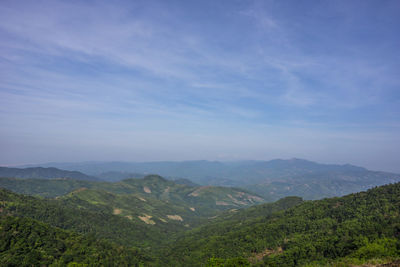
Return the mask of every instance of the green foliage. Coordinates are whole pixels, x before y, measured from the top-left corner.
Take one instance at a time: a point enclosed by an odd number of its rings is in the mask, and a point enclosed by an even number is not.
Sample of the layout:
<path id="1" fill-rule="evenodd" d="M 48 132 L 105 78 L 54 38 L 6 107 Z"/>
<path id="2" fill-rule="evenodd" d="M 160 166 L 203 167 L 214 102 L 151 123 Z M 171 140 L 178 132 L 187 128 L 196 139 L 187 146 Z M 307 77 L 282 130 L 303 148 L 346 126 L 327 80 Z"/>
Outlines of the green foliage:
<path id="1" fill-rule="evenodd" d="M 68 179 L 51 179 L 47 180 L 43 179 L 30 179 L 8 178 L 0 178 L 0 187 L 8 189 L 14 192 L 27 195 L 31 195 L 43 197 L 48 198 L 52 198 L 63 195 L 80 188 L 86 188 L 91 187 L 94 183 L 87 181 Z"/>
<path id="2" fill-rule="evenodd" d="M 224 259 L 212 257 L 212 258 L 209 259 L 206 265 L 206 267 L 245 267 L 250 266 L 250 262 L 246 259 L 242 257 L 233 258 L 229 259 Z"/>
<path id="3" fill-rule="evenodd" d="M 112 240 L 122 245 L 140 247 L 144 248 L 151 247 L 160 246 L 168 240 L 166 233 L 143 223 L 132 223 L 129 219 L 104 212 L 100 210 L 96 210 L 96 206 L 91 210 L 88 203 L 80 203 L 88 206 L 86 208 L 78 207 L 79 203 L 71 203 L 61 200 L 49 200 L 20 195 L 8 191 L 0 188 L 0 208 L 4 213 L 22 217 L 27 217 L 38 220 L 53 226 L 68 230 L 72 230 L 82 234 L 92 233 L 97 237 Z"/>
<path id="4" fill-rule="evenodd" d="M 319 264 L 325 264 L 333 260 L 348 258 L 356 258 L 364 261 L 375 258 L 393 258 L 400 257 L 400 243 L 399 239 L 400 229 L 400 183 L 376 188 L 368 191 L 339 198 L 335 198 L 318 201 L 308 201 L 287 210 L 273 213 L 264 212 L 264 215 L 257 216 L 259 210 L 265 209 L 268 205 L 255 206 L 211 223 L 188 232 L 174 244 L 168 252 L 170 263 L 180 264 L 173 259 L 183 259 L 184 265 L 199 266 L 210 258 L 230 259 L 238 256 L 247 258 L 254 264 L 264 264 L 268 266 L 295 266 L 315 262 Z"/>
<path id="5" fill-rule="evenodd" d="M 49 168 L 38 167 L 24 168 L 18 168 L 0 167 L 0 177 L 26 178 L 43 179 L 56 179 L 65 178 L 81 180 L 95 181 L 99 181 L 99 179 L 95 177 L 87 175 L 77 171 L 71 171 L 63 170 L 51 167 Z"/>
<path id="6" fill-rule="evenodd" d="M 0 262 L 8 266 L 54 265 L 71 266 L 98 265 L 113 266 L 144 265 L 167 266 L 346 266 L 368 262 L 380 263 L 398 259 L 400 255 L 400 183 L 384 186 L 344 197 L 304 202 L 300 197 L 288 197 L 275 202 L 243 208 L 256 202 L 258 197 L 240 189 L 216 187 L 194 187 L 176 184 L 157 176 L 149 176 L 143 179 L 130 179 L 117 183 L 101 183 L 85 182 L 87 186 L 55 199 L 46 199 L 20 195 L 0 188 Z M 148 214 L 154 224 L 147 224 L 138 217 Z M 37 188 L 46 186 L 44 182 L 36 184 Z M 180 215 L 174 218 L 167 215 Z"/>
<path id="7" fill-rule="evenodd" d="M 193 187 L 185 185 L 180 185 L 156 175 L 151 175 L 141 179 L 129 179 L 116 183 L 96 182 L 69 180 L 42 180 L 32 179 L 24 180 L 20 179 L 0 178 L 0 183 L 18 191 L 36 193 L 45 196 L 52 194 L 64 193 L 68 190 L 75 189 L 71 192 L 55 199 L 40 199 L 14 194 L 4 190 L 0 190 L 0 200 L 4 201 L 2 206 L 11 214 L 33 218 L 63 229 L 73 230 L 80 233 L 93 233 L 98 237 L 112 240 L 122 245 L 139 247 L 151 250 L 155 248 L 164 246 L 168 242 L 174 239 L 178 233 L 208 221 L 210 217 L 215 216 L 225 209 L 239 208 L 257 203 L 264 200 L 241 189 L 213 187 Z M 223 205 L 218 205 L 219 202 L 228 203 Z M 150 221 L 143 221 L 148 217 Z"/>
<path id="8" fill-rule="evenodd" d="M 361 259 L 384 258 L 391 257 L 395 257 L 399 255 L 400 243 L 398 239 L 390 238 L 383 238 L 377 239 L 372 242 L 370 242 L 367 238 L 363 238 L 361 242 L 360 247 L 350 256 L 352 257 Z"/>
<path id="9" fill-rule="evenodd" d="M 99 266 L 137 266 L 147 263 L 151 263 L 152 259 L 144 255 L 139 251 L 135 249 L 127 249 L 108 242 L 96 239 L 90 235 L 84 236 L 61 230 L 28 218 L 21 218 L 9 216 L 0 216 L 0 261 L 3 266 Z"/>

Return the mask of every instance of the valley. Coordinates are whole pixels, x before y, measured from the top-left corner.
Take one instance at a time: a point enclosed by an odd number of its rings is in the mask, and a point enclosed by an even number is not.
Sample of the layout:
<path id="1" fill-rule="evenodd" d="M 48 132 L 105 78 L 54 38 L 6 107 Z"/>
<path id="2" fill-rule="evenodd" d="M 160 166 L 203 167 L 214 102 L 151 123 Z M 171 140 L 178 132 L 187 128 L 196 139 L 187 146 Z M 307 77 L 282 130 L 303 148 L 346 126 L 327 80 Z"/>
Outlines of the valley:
<path id="1" fill-rule="evenodd" d="M 206 185 L 200 186 L 183 179 L 175 181 L 156 175 L 146 175 L 142 177 L 125 179 L 115 182 L 83 180 L 66 177 L 51 178 L 38 176 L 30 178 L 0 177 L 0 216 L 3 241 L 0 260 L 8 265 L 28 263 L 52 264 L 93 263 L 104 265 L 135 266 L 309 266 L 331 265 L 346 266 L 371 262 L 392 262 L 400 257 L 400 215 L 400 183 L 377 187 L 364 192 L 320 200 L 308 201 L 296 196 L 288 196 L 273 202 L 246 189 Z M 54 246 L 61 249 L 49 249 Z M 86 251 L 83 256 L 79 251 Z M 26 249 L 15 249 L 22 246 Z"/>

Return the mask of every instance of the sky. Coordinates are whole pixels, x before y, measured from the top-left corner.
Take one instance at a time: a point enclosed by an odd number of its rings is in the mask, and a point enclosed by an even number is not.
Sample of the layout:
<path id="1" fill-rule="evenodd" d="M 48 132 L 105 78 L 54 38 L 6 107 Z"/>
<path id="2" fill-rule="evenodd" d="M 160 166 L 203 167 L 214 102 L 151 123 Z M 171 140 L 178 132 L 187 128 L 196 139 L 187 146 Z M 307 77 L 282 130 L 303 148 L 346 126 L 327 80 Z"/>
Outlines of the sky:
<path id="1" fill-rule="evenodd" d="M 297 157 L 324 163 L 353 164 L 376 170 L 400 172 L 400 1 L 374 0 L 314 1 L 217 1 L 213 0 L 193 1 L 90 1 L 12 1 L 2 0 L 0 7 L 0 166 L 48 162 L 107 161 L 211 160 L 230 161 L 253 159 L 260 160 Z"/>

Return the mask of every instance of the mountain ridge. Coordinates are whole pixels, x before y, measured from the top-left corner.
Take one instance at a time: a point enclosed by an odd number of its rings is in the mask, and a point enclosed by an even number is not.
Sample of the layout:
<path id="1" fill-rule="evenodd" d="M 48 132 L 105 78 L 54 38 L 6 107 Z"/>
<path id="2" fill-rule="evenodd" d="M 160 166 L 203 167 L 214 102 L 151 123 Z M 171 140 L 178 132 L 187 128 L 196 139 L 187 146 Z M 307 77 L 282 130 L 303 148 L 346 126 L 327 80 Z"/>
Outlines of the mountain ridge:
<path id="1" fill-rule="evenodd" d="M 80 163 L 61 163 L 55 166 L 62 166 L 66 168 L 79 170 L 83 172 L 88 171 L 89 175 L 109 171 L 119 172 L 123 173 L 156 173 L 170 179 L 177 179 L 186 178 L 199 185 L 206 185 L 240 187 L 256 193 L 269 200 L 273 200 L 292 195 L 297 195 L 306 199 L 320 199 L 326 197 L 340 196 L 369 189 L 376 186 L 400 181 L 400 174 L 396 174 L 387 172 L 373 171 L 349 164 L 323 164 L 303 159 L 293 158 L 288 160 L 276 159 L 268 161 L 261 161 L 253 160 L 230 162 L 209 161 L 203 160 L 174 162 L 170 161 L 150 162 L 102 162 Z"/>
<path id="2" fill-rule="evenodd" d="M 0 167 L 0 177 L 24 178 L 45 179 L 52 179 L 67 178 L 79 180 L 96 181 L 100 181 L 100 179 L 96 177 L 85 174 L 78 171 L 70 170 L 62 170 L 55 167 L 38 167 L 18 168 L 4 167 Z"/>

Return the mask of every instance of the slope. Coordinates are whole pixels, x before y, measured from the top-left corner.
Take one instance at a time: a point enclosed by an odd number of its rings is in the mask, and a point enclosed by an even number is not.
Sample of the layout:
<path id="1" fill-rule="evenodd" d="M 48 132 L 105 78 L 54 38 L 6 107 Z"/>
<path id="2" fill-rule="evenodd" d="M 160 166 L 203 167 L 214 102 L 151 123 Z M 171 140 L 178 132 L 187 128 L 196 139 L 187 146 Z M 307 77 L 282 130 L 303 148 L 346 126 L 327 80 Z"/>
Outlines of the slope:
<path id="1" fill-rule="evenodd" d="M 164 254 L 169 260 L 168 264 L 178 266 L 199 266 L 205 264 L 209 258 L 216 257 L 211 262 L 218 262 L 222 264 L 228 259 L 239 257 L 256 265 L 279 266 L 300 266 L 313 263 L 319 265 L 326 264 L 330 262 L 341 262 L 361 263 L 372 258 L 384 259 L 400 257 L 400 183 L 370 189 L 369 191 L 338 198 L 334 198 L 316 201 L 308 201 L 287 210 L 272 214 L 260 211 L 264 206 L 257 206 L 250 208 L 256 211 L 254 216 L 249 215 L 247 210 L 240 211 L 233 217 L 198 228 L 186 233 Z"/>
<path id="2" fill-rule="evenodd" d="M 101 181 L 97 177 L 87 175 L 77 171 L 70 171 L 58 169 L 53 167 L 45 168 L 41 167 L 21 168 L 16 168 L 0 167 L 0 177 L 23 178 L 49 179 L 62 178 L 67 178 L 79 180 L 96 181 Z"/>
<path id="3" fill-rule="evenodd" d="M 0 210 L 5 213 L 15 216 L 25 217 L 37 220 L 53 226 L 67 230 L 71 230 L 83 234 L 91 233 L 97 238 L 107 239 L 126 246 L 133 247 L 150 248 L 160 246 L 165 243 L 168 238 L 168 233 L 163 232 L 158 229 L 143 223 L 135 223 L 127 218 L 103 212 L 94 208 L 90 210 L 88 203 L 83 203 L 86 207 L 81 206 L 57 199 L 40 199 L 33 197 L 16 194 L 4 189 L 0 189 Z"/>
<path id="4" fill-rule="evenodd" d="M 178 184 L 155 175 L 151 175 L 141 179 L 130 179 L 115 183 L 63 180 L 12 179 L 8 178 L 0 179 L 0 185 L 6 185 L 17 191 L 26 193 L 28 192 L 42 196 L 48 196 L 55 193 L 65 193 L 67 188 L 73 191 L 52 199 L 42 199 L 14 194 L 5 190 L 0 191 L 0 201 L 3 201 L 3 208 L 18 215 L 30 217 L 61 228 L 73 230 L 81 233 L 92 232 L 98 237 L 111 239 L 121 244 L 145 248 L 152 248 L 160 246 L 175 238 L 176 234 L 208 221 L 222 211 L 241 208 L 264 202 L 262 198 L 243 190 L 232 188 L 208 187 L 194 187 Z"/>
<path id="5" fill-rule="evenodd" d="M 372 187 L 400 181 L 400 174 L 372 171 L 363 168 L 347 164 L 342 165 L 334 164 L 322 164 L 302 159 L 294 159 L 285 160 L 279 159 L 267 161 L 245 161 L 229 162 L 205 161 L 159 162 L 100 162 L 78 163 L 55 163 L 43 164 L 43 166 L 51 166 L 80 171 L 94 175 L 109 171 L 128 173 L 157 173 L 165 177 L 178 178 L 185 177 L 198 184 L 204 185 L 233 186 L 245 188 L 258 194 L 269 200 L 276 200 L 285 196 L 296 195 L 308 199 L 320 199 L 326 197 L 340 196 L 351 193 L 366 190 Z"/>
<path id="6" fill-rule="evenodd" d="M 0 261 L 3 266 L 71 266 L 67 264 L 74 266 L 112 266 L 135 266 L 135 265 L 151 263 L 152 259 L 144 255 L 138 250 L 130 248 L 124 248 L 103 240 L 96 239 L 92 236 L 78 234 L 56 228 L 29 218 L 23 218 L 0 214 Z"/>

